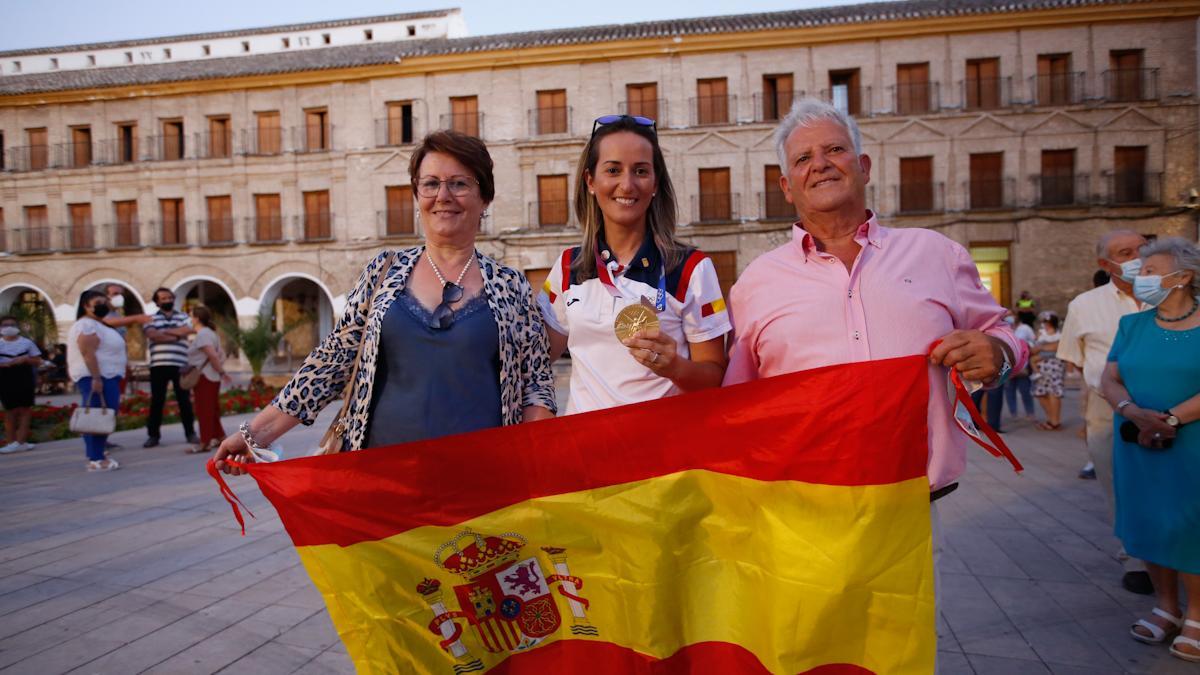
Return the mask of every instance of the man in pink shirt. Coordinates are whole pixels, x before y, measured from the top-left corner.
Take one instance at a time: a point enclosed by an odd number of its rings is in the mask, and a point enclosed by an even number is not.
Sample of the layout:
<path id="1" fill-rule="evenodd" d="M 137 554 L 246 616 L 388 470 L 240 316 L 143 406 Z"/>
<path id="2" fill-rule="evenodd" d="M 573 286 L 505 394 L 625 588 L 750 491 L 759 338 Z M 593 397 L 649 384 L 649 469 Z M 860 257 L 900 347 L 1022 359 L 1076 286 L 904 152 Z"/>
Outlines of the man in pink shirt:
<path id="1" fill-rule="evenodd" d="M 1009 371 L 1019 372 L 1027 360 L 1028 348 L 1003 321 L 1006 312 L 984 288 L 972 259 L 962 246 L 935 231 L 914 228 L 896 229 L 883 227 L 866 207 L 865 187 L 870 177 L 871 159 L 861 151 L 861 138 L 855 121 L 825 102 L 806 98 L 798 102 L 774 134 L 783 174 L 780 180 L 785 197 L 798 209 L 792 241 L 753 260 L 732 289 L 729 303 L 735 332 L 724 385 L 834 364 L 925 354 L 938 338 L 942 342 L 929 354 L 929 479 L 935 496 L 947 493 L 964 469 L 968 437 L 956 425 L 946 386 L 948 368 L 956 368 L 964 379 L 998 387 Z"/>

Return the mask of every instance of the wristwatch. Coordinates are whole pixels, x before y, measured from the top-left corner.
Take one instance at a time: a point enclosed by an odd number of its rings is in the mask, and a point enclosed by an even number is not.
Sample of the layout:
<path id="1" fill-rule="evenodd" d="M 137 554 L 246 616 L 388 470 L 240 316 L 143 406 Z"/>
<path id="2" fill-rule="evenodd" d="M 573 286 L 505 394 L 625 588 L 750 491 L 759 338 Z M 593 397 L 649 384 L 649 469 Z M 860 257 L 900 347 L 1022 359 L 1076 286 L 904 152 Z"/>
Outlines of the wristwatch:
<path id="1" fill-rule="evenodd" d="M 1164 420 L 1166 424 L 1172 427 L 1177 429 L 1181 426 L 1181 422 L 1177 416 L 1168 409 L 1162 412 L 1168 417 Z"/>

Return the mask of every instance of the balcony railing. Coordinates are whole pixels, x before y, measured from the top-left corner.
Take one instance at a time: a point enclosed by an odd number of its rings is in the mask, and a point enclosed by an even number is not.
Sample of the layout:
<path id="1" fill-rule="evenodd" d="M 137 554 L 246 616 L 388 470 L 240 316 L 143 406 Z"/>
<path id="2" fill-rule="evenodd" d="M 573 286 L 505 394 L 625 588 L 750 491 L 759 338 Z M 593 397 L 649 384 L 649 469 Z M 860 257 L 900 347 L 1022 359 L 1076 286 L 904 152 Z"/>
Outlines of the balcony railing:
<path id="1" fill-rule="evenodd" d="M 1005 77 L 968 79 L 960 81 L 960 88 L 964 110 L 982 110 L 1006 108 L 1011 105 L 1012 87 L 1012 76 Z"/>
<path id="2" fill-rule="evenodd" d="M 16 172 L 36 171 L 60 168 L 61 164 L 61 155 L 56 148 L 48 145 L 20 146 L 14 146 L 8 149 L 6 165 L 9 170 Z"/>
<path id="3" fill-rule="evenodd" d="M 726 223 L 738 220 L 740 211 L 740 193 L 711 193 L 710 194 L 692 195 L 691 202 L 693 218 L 691 222 L 695 224 Z"/>
<path id="4" fill-rule="evenodd" d="M 1162 182 L 1163 174 L 1159 172 L 1130 171 L 1108 172 L 1103 173 L 1107 187 L 1106 204 L 1116 206 L 1156 205 L 1162 203 Z"/>
<path id="5" fill-rule="evenodd" d="M 569 105 L 560 107 L 534 108 L 527 111 L 530 136 L 536 136 L 570 133 L 572 126 L 572 109 Z"/>
<path id="6" fill-rule="evenodd" d="M 632 105 L 628 100 L 618 102 L 618 113 L 646 117 L 655 120 L 659 127 L 665 126 L 669 108 L 667 99 L 659 99 L 634 101 Z"/>
<path id="7" fill-rule="evenodd" d="M 16 254 L 29 254 L 48 253 L 52 251 L 51 234 L 51 228 L 47 226 L 16 228 L 10 230 L 11 235 L 8 244 L 12 247 L 11 251 Z"/>
<path id="8" fill-rule="evenodd" d="M 787 115 L 796 101 L 805 97 L 804 91 L 780 91 L 773 95 L 763 92 L 753 93 L 754 117 L 755 122 L 771 122 L 780 120 Z"/>
<path id="9" fill-rule="evenodd" d="M 484 113 L 480 112 L 473 113 L 450 113 L 439 115 L 439 128 L 455 130 L 465 134 L 479 138 L 483 138 L 484 130 Z"/>
<path id="10" fill-rule="evenodd" d="M 1016 208 L 1016 181 L 1012 178 L 987 178 L 967 181 L 962 184 L 962 193 L 967 201 L 965 205 L 967 210 L 997 210 Z"/>
<path id="11" fill-rule="evenodd" d="M 185 136 L 149 136 L 144 139 L 143 147 L 147 152 L 145 158 L 152 161 L 169 161 L 180 160 L 188 158 L 187 152 L 193 149 Z"/>
<path id="12" fill-rule="evenodd" d="M 197 133 L 195 141 L 196 157 L 202 159 L 229 158 L 234 155 L 233 134 L 232 129 L 222 133 L 213 134 L 209 132 Z"/>
<path id="13" fill-rule="evenodd" d="M 737 102 L 737 95 L 727 95 L 725 96 L 711 96 L 693 97 L 689 99 L 691 116 L 689 123 L 693 126 L 729 124 L 736 120 Z"/>
<path id="14" fill-rule="evenodd" d="M 544 227 L 564 227 L 576 224 L 570 200 L 542 200 L 528 203 L 528 222 L 531 226 Z"/>
<path id="15" fill-rule="evenodd" d="M 1030 89 L 1035 97 L 1035 104 L 1039 106 L 1062 105 L 1081 103 L 1085 97 L 1085 72 L 1068 72 L 1045 75 L 1035 75 L 1030 77 Z"/>
<path id="16" fill-rule="evenodd" d="M 872 88 L 868 86 L 850 87 L 846 86 L 820 90 L 819 97 L 851 116 L 858 117 L 868 116 L 872 114 Z"/>
<path id="17" fill-rule="evenodd" d="M 303 242 L 325 242 L 334 240 L 332 227 L 333 217 L 331 213 L 317 212 L 294 216 L 295 236 L 296 241 Z"/>
<path id="18" fill-rule="evenodd" d="M 756 193 L 756 200 L 758 204 L 759 220 L 788 220 L 793 221 L 797 219 L 796 210 L 793 204 L 789 203 L 782 191 L 774 190 L 773 191 Z"/>
<path id="19" fill-rule="evenodd" d="M 897 186 L 893 186 L 894 203 L 897 209 L 896 213 L 902 215 L 915 215 L 939 213 L 944 212 L 944 182 L 938 181 L 906 181 Z"/>
<path id="20" fill-rule="evenodd" d="M 148 223 L 151 234 L 151 246 L 158 248 L 187 248 L 194 237 L 189 237 L 188 222 L 182 219 L 176 222 L 172 221 L 152 220 Z"/>
<path id="21" fill-rule="evenodd" d="M 290 128 L 290 136 L 292 140 L 291 149 L 297 154 L 312 153 L 321 153 L 328 152 L 334 148 L 335 127 L 330 123 L 325 125 L 303 125 Z"/>
<path id="22" fill-rule="evenodd" d="M 112 250 L 121 250 L 141 248 L 141 221 L 135 221 L 114 223 L 101 227 L 105 234 L 105 248 Z"/>
<path id="23" fill-rule="evenodd" d="M 265 215 L 246 218 L 247 230 L 247 242 L 253 244 L 275 244 L 286 243 L 284 228 L 284 218 L 279 215 Z"/>
<path id="24" fill-rule="evenodd" d="M 145 154 L 145 150 L 153 140 L 138 138 L 130 144 L 120 139 L 103 139 L 95 142 L 96 156 L 93 163 L 101 165 L 114 165 L 127 164 L 145 161 L 151 158 Z"/>
<path id="25" fill-rule="evenodd" d="M 403 237 L 414 237 L 418 235 L 415 210 L 411 207 L 397 209 L 376 211 L 377 232 L 380 238 Z"/>
<path id="26" fill-rule="evenodd" d="M 1034 205 L 1047 207 L 1064 206 L 1078 206 L 1087 205 L 1090 201 L 1089 186 L 1091 177 L 1087 174 L 1057 174 L 1053 175 L 1034 175 L 1029 178 L 1033 184 L 1035 192 Z"/>
<path id="27" fill-rule="evenodd" d="M 92 224 L 64 225 L 60 228 L 62 247 L 63 252 L 88 252 L 97 250 L 96 231 Z"/>
<path id="28" fill-rule="evenodd" d="M 407 135 L 401 121 L 396 119 L 378 118 L 374 120 L 375 134 L 375 147 L 395 147 L 415 144 L 418 137 L 418 118 L 414 114 L 410 118 L 410 124 Z"/>
<path id="29" fill-rule="evenodd" d="M 915 115 L 932 113 L 940 110 L 940 87 L 938 82 L 921 82 L 893 85 L 889 87 L 894 113 L 898 115 Z"/>
<path id="30" fill-rule="evenodd" d="M 1159 99 L 1158 90 L 1158 68 L 1153 68 L 1107 70 L 1102 73 L 1105 100 L 1111 102 L 1130 102 L 1155 100 Z"/>
<path id="31" fill-rule="evenodd" d="M 200 245 L 207 247 L 219 247 L 237 245 L 237 236 L 235 229 L 237 219 L 230 217 L 218 217 L 196 221 L 199 232 Z"/>
<path id="32" fill-rule="evenodd" d="M 241 133 L 242 141 L 241 145 L 243 153 L 250 156 L 273 156 L 282 154 L 284 150 L 284 130 L 280 128 L 269 128 L 261 132 L 257 129 L 243 130 Z"/>
<path id="33" fill-rule="evenodd" d="M 91 142 L 81 143 L 70 142 L 57 145 L 55 150 L 62 159 L 62 168 L 86 168 L 99 162 Z"/>

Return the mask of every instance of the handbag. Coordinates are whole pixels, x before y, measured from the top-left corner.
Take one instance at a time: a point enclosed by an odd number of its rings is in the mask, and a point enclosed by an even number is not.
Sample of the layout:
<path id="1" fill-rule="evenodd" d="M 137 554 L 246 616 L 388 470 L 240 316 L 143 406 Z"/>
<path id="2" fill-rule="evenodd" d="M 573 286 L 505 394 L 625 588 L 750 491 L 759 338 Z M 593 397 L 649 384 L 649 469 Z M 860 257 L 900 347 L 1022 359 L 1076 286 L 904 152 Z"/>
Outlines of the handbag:
<path id="1" fill-rule="evenodd" d="M 345 386 L 342 405 L 334 420 L 323 436 L 314 455 L 336 454 L 342 452 L 348 428 L 346 418 L 354 392 L 354 384 L 361 362 L 363 346 L 365 342 L 365 325 L 363 339 L 360 339 L 350 376 Z M 381 285 L 391 268 L 394 256 L 389 258 L 376 280 L 368 301 L 368 315 Z"/>
<path id="2" fill-rule="evenodd" d="M 195 387 L 198 383 L 202 375 L 203 367 L 190 367 L 183 372 L 180 378 L 180 387 L 185 390 L 189 390 Z"/>
<path id="3" fill-rule="evenodd" d="M 106 435 L 115 431 L 116 417 L 115 412 L 109 409 L 104 401 L 104 397 L 101 393 L 101 407 L 92 408 L 90 404 L 91 396 L 83 408 L 77 407 L 73 412 L 69 421 L 69 429 L 73 432 L 82 434 Z"/>

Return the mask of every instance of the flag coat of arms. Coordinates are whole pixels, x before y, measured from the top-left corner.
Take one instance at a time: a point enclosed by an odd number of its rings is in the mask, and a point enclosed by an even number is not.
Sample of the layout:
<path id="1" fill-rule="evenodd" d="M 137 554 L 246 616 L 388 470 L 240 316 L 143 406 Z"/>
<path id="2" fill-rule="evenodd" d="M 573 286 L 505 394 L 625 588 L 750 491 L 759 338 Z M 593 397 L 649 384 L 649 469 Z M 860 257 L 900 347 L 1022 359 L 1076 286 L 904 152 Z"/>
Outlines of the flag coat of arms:
<path id="1" fill-rule="evenodd" d="M 928 380 L 925 357 L 915 356 L 824 368 L 640 404 L 399 446 L 247 466 L 279 514 L 359 673 L 783 673 L 932 673 L 936 646 L 931 531 L 926 471 Z"/>

